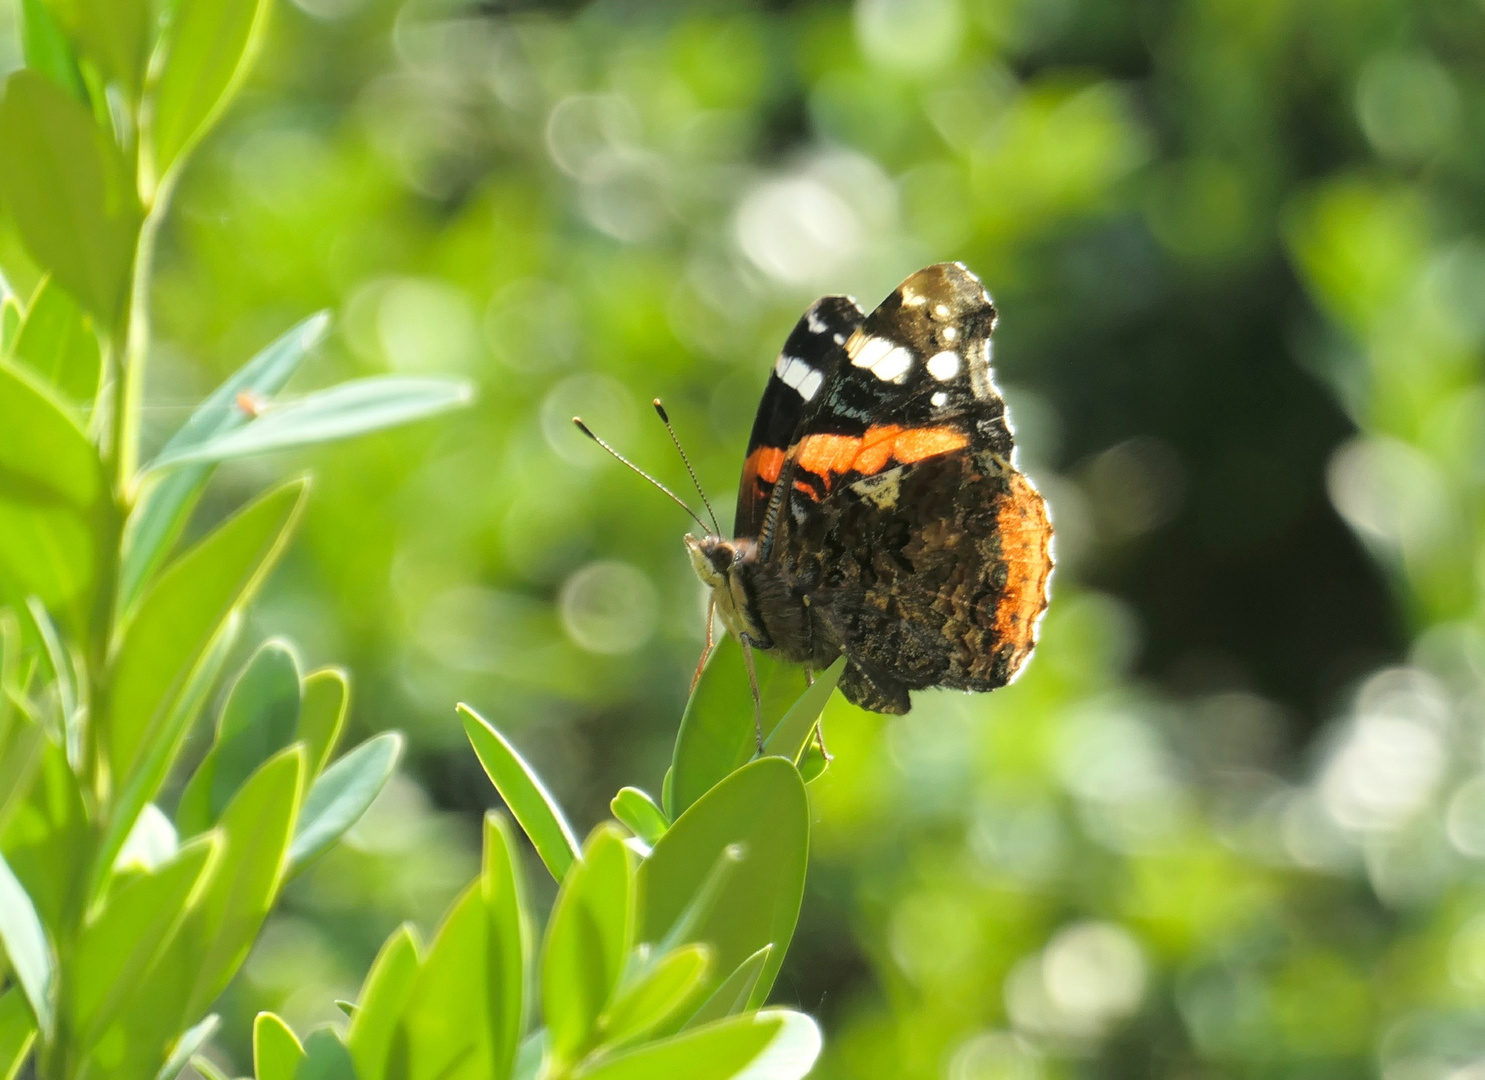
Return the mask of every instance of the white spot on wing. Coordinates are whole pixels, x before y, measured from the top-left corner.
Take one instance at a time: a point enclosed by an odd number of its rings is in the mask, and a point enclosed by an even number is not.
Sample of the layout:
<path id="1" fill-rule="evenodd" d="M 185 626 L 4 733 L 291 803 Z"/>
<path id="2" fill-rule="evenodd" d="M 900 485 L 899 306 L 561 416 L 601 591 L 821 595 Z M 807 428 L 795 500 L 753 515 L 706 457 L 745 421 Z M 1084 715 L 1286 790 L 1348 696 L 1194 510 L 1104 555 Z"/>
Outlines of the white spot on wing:
<path id="1" fill-rule="evenodd" d="M 828 329 L 828 325 L 822 320 L 814 310 L 810 310 L 807 314 L 808 325 L 811 332 L 818 334 L 823 333 Z"/>
<path id="2" fill-rule="evenodd" d="M 949 313 L 949 309 L 947 305 L 940 303 L 935 306 L 935 312 L 940 318 L 947 317 Z"/>
<path id="3" fill-rule="evenodd" d="M 931 404 L 935 407 L 941 407 L 947 403 L 948 399 L 948 393 L 941 391 L 934 393 L 931 397 Z"/>
<path id="4" fill-rule="evenodd" d="M 819 390 L 823 382 L 823 376 L 821 372 L 811 369 L 799 384 L 798 391 L 805 401 L 811 401 Z"/>
<path id="5" fill-rule="evenodd" d="M 880 337 L 863 337 L 851 360 L 853 366 L 871 368 L 894 348 L 892 343 Z"/>
<path id="6" fill-rule="evenodd" d="M 781 353 L 777 359 L 774 367 L 774 371 L 777 376 L 782 379 L 787 368 L 790 357 Z"/>
<path id="7" fill-rule="evenodd" d="M 945 341 L 952 342 L 957 339 L 958 333 L 957 327 L 948 326 L 943 328 L 942 333 Z"/>
<path id="8" fill-rule="evenodd" d="M 950 351 L 944 351 L 935 355 L 928 360 L 926 365 L 929 372 L 934 378 L 941 382 L 950 380 L 958 374 L 961 368 L 961 360 L 957 353 Z"/>
<path id="9" fill-rule="evenodd" d="M 918 307 L 926 304 L 927 299 L 924 295 L 904 290 L 903 299 L 903 305 L 911 307 Z"/>
<path id="10" fill-rule="evenodd" d="M 898 346 L 892 348 L 871 366 L 872 374 L 882 381 L 900 381 L 911 368 L 913 363 L 913 355 L 905 348 Z"/>

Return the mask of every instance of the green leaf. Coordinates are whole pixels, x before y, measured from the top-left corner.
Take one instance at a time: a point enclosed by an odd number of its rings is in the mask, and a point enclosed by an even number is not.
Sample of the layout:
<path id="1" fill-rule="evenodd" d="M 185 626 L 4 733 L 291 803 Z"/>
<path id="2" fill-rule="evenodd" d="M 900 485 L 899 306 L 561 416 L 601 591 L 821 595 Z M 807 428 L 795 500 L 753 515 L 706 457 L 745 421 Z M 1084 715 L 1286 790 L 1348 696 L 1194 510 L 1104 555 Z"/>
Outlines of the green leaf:
<path id="1" fill-rule="evenodd" d="M 358 1080 L 350 1054 L 345 1045 L 333 1029 L 323 1025 L 311 1032 L 304 1045 L 305 1057 L 299 1064 L 294 1075 L 295 1080 Z"/>
<path id="2" fill-rule="evenodd" d="M 344 999 L 337 998 L 333 1000 L 336 1006 L 343 1014 L 349 1018 L 354 1016 L 357 1008 L 354 1002 Z"/>
<path id="3" fill-rule="evenodd" d="M 50 1037 L 53 1020 L 52 986 L 54 977 L 52 952 L 36 908 L 4 858 L 0 855 L 0 944 L 24 993 L 43 1037 Z"/>
<path id="4" fill-rule="evenodd" d="M 175 1080 L 198 1051 L 205 1045 L 220 1026 L 220 1018 L 215 1014 L 211 1014 L 181 1035 L 170 1055 L 156 1076 L 156 1080 Z"/>
<path id="5" fill-rule="evenodd" d="M 150 590 L 124 634 L 112 672 L 113 689 L 104 726 L 111 774 L 122 783 L 138 769 L 147 747 L 159 745 L 167 731 L 167 721 L 194 668 L 232 609 L 246 602 L 276 560 L 301 509 L 306 483 L 295 481 L 275 489 L 235 515 L 180 558 Z"/>
<path id="6" fill-rule="evenodd" d="M 708 943 L 715 951 L 716 965 L 712 979 L 717 981 L 767 944 L 775 945 L 757 985 L 754 1004 L 767 997 L 796 924 L 802 899 L 808 848 L 809 812 L 803 784 L 795 767 L 783 758 L 767 757 L 746 765 L 721 782 L 674 822 L 639 869 L 640 893 L 645 899 L 639 938 L 652 942 L 664 941 L 729 848 L 740 847 L 746 859 L 725 878 L 715 903 L 682 940 Z"/>
<path id="7" fill-rule="evenodd" d="M 36 770 L 40 766 L 46 738 L 40 726 L 24 710 L 13 708 L 0 741 L 0 836 L 4 835 L 14 815 L 22 804 L 28 791 L 32 788 Z M 4 698 L 6 688 L 0 678 L 0 716 L 7 712 Z"/>
<path id="8" fill-rule="evenodd" d="M 309 352 L 323 340 L 330 324 L 329 314 L 323 311 L 301 322 L 266 347 L 205 399 L 164 447 L 166 453 L 193 447 L 247 423 L 251 415 L 239 406 L 239 395 L 247 394 L 256 399 L 270 399 L 281 390 Z M 142 586 L 164 560 L 179 537 L 211 473 L 211 465 L 186 466 L 155 478 L 147 484 L 125 529 L 119 603 L 124 611 L 132 610 Z"/>
<path id="9" fill-rule="evenodd" d="M 808 747 L 817 722 L 844 670 L 845 660 L 843 655 L 817 678 L 799 697 L 765 740 L 765 753 L 784 757 L 791 761 L 798 762 Z"/>
<path id="10" fill-rule="evenodd" d="M 9 356 L 17 363 L 31 370 L 66 400 L 77 403 L 91 403 L 97 392 L 101 369 L 101 352 L 91 319 L 67 293 L 48 276 L 42 280 L 32 296 Z"/>
<path id="11" fill-rule="evenodd" d="M 95 595 L 105 552 L 113 545 L 116 525 L 108 485 L 96 450 L 62 404 L 28 373 L 0 361 L 0 467 L 0 597 L 17 604 L 34 594 L 76 640 L 83 638 L 95 615 Z"/>
<path id="12" fill-rule="evenodd" d="M 653 1080 L 658 1077 L 684 1077 L 688 1080 L 799 1080 L 810 1071 L 821 1050 L 821 1036 L 813 1020 L 803 1014 L 785 1010 L 767 1010 L 728 1019 L 632 1050 L 573 1073 L 575 1080 Z"/>
<path id="13" fill-rule="evenodd" d="M 0 159 L 0 198 L 8 205 L 27 250 L 75 298 L 111 329 L 117 326 L 125 303 L 142 214 L 128 168 L 108 133 L 97 127 L 88 109 L 49 77 L 24 69 L 8 76 L 0 101 L 0 145 L 7 147 Z"/>
<path id="14" fill-rule="evenodd" d="M 469 383 L 450 379 L 406 376 L 381 376 L 356 380 L 266 408 L 252 422 L 192 447 L 164 451 L 152 462 L 151 469 L 164 469 L 195 463 L 223 461 L 345 438 L 408 423 L 466 406 L 474 397 Z"/>
<path id="15" fill-rule="evenodd" d="M 561 882 L 577 856 L 578 846 L 574 835 L 561 810 L 535 773 L 496 729 L 466 704 L 457 705 L 468 737 L 486 773 L 535 848 L 555 880 Z"/>
<path id="16" fill-rule="evenodd" d="M 35 1021 L 21 988 L 14 987 L 0 995 L 0 1080 L 15 1080 L 29 1053 L 37 1032 Z"/>
<path id="17" fill-rule="evenodd" d="M 78 784 L 62 748 L 43 736 L 38 765 L 30 787 L 15 808 L 0 845 L 16 878 L 20 881 L 42 923 L 54 940 L 61 940 L 79 920 L 85 902 L 83 894 L 94 835 Z"/>
<path id="18" fill-rule="evenodd" d="M 717 644 L 686 707 L 676 741 L 672 766 L 672 817 L 678 816 L 722 779 L 757 755 L 755 722 L 750 685 L 740 646 L 730 635 Z M 762 703 L 763 730 L 766 738 L 808 687 L 803 668 L 772 659 L 767 653 L 755 650 L 754 657 Z"/>
<path id="19" fill-rule="evenodd" d="M 189 897 L 221 852 L 217 837 L 209 836 L 187 845 L 171 860 L 153 872 L 134 875 L 109 895 L 102 910 L 88 921 L 78 939 L 72 967 L 70 1015 L 79 1046 L 84 1053 L 91 1049 L 131 994 L 135 993 L 140 979 L 173 936 L 185 914 Z"/>
<path id="20" fill-rule="evenodd" d="M 82 742 L 82 717 L 78 710 L 78 688 L 72 660 L 68 655 L 56 626 L 38 597 L 28 597 L 25 606 L 38 637 L 41 641 L 60 708 L 64 743 L 69 763 L 77 772 L 81 772 Z"/>
<path id="21" fill-rule="evenodd" d="M 253 1060 L 256 1080 L 294 1080 L 297 1069 L 306 1056 L 303 1046 L 285 1022 L 272 1012 L 261 1012 L 256 1016 L 253 1026 Z"/>
<path id="22" fill-rule="evenodd" d="M 414 982 L 390 1056 L 406 1062 L 405 1080 L 483 1080 L 492 1075 L 488 1023 L 487 918 L 480 881 L 474 883 L 462 894 L 443 923 Z"/>
<path id="23" fill-rule="evenodd" d="M 0 356 L 8 356 L 18 335 L 22 319 L 22 309 L 15 296 L 5 293 L 0 298 Z"/>
<path id="24" fill-rule="evenodd" d="M 210 819 L 199 827 L 204 828 L 215 822 L 242 784 L 265 761 L 294 742 L 300 711 L 300 677 L 298 661 L 290 645 L 281 639 L 271 639 L 260 646 L 234 682 L 220 714 L 212 756 L 211 782 L 208 803 Z"/>
<path id="25" fill-rule="evenodd" d="M 621 789 L 609 805 L 614 817 L 648 845 L 653 846 L 669 827 L 669 822 L 664 813 L 643 790 L 627 786 Z"/>
<path id="26" fill-rule="evenodd" d="M 117 863 L 122 850 L 168 773 L 192 724 L 216 682 L 234 645 L 242 620 L 240 613 L 232 611 L 188 677 L 185 686 L 162 726 L 160 736 L 151 743 L 139 768 L 117 797 L 111 820 L 93 866 L 92 890 L 95 894 L 102 886 L 109 872 Z"/>
<path id="27" fill-rule="evenodd" d="M 51 5 L 70 38 L 77 42 L 82 53 L 94 63 L 105 78 L 120 85 L 129 101 L 137 99 L 154 33 L 153 5 L 146 0 L 53 0 Z"/>
<path id="28" fill-rule="evenodd" d="M 706 946 L 693 944 L 670 951 L 624 989 L 600 1019 L 602 1041 L 606 1046 L 615 1047 L 643 1038 L 687 1007 L 700 988 L 710 966 L 710 951 Z"/>
<path id="29" fill-rule="evenodd" d="M 305 767 L 303 748 L 296 744 L 268 761 L 246 782 L 219 821 L 227 845 L 221 866 L 184 929 L 192 959 L 193 986 L 185 1009 L 188 1016 L 198 1014 L 216 999 L 246 957 L 254 939 L 277 894 L 285 873 L 285 857 L 301 802 Z"/>
<path id="30" fill-rule="evenodd" d="M 684 1028 L 697 1027 L 739 1013 L 748 1007 L 762 972 L 773 949 L 773 945 L 768 945 L 759 950 L 738 966 L 685 1023 Z"/>
<path id="31" fill-rule="evenodd" d="M 147 803 L 140 812 L 115 860 L 114 868 L 117 873 L 136 869 L 152 872 L 177 855 L 179 848 L 179 836 L 173 824 L 154 803 Z"/>
<path id="32" fill-rule="evenodd" d="M 368 972 L 357 1001 L 357 1010 L 351 1021 L 348 1042 L 359 1080 L 381 1080 L 385 1073 L 387 1057 L 396 1033 L 398 1021 L 411 994 L 419 968 L 418 944 L 413 927 L 405 923 L 387 939 Z"/>
<path id="33" fill-rule="evenodd" d="M 151 162 L 156 183 L 166 176 L 219 118 L 247 75 L 264 32 L 271 5 L 268 0 L 180 0 L 167 30 L 165 60 L 150 94 L 152 101 L 144 127 L 147 160 Z"/>
<path id="34" fill-rule="evenodd" d="M 551 1057 L 563 1063 L 577 1060 L 594 1044 L 599 1018 L 614 996 L 634 936 L 635 880 L 632 856 L 619 829 L 610 823 L 595 828 L 579 860 L 564 877 L 549 922 L 542 963 L 542 996 Z"/>
<path id="35" fill-rule="evenodd" d="M 310 673 L 303 681 L 299 723 L 297 738 L 305 743 L 312 776 L 318 776 L 328 763 L 342 732 L 348 709 L 350 688 L 347 674 L 339 668 L 323 668 Z"/>
<path id="36" fill-rule="evenodd" d="M 297 872 L 336 841 L 361 818 L 395 771 L 405 741 L 398 732 L 384 732 L 368 740 L 331 765 L 314 783 L 306 799 L 289 855 L 291 874 Z"/>
<path id="37" fill-rule="evenodd" d="M 64 32 L 44 0 L 21 0 L 19 11 L 21 44 L 26 66 L 49 77 L 80 102 L 87 102 L 87 93 L 75 56 Z"/>
<path id="38" fill-rule="evenodd" d="M 481 887 L 488 920 L 490 967 L 488 975 L 490 1052 L 493 1080 L 503 1080 L 511 1075 L 526 1024 L 528 998 L 524 978 L 529 965 L 530 945 L 527 925 L 525 887 L 509 825 L 504 815 L 493 811 L 484 817 Z"/>
<path id="39" fill-rule="evenodd" d="M 200 1076 L 202 1080 L 232 1080 L 217 1065 L 202 1055 L 198 1054 L 191 1056 L 190 1065 Z"/>

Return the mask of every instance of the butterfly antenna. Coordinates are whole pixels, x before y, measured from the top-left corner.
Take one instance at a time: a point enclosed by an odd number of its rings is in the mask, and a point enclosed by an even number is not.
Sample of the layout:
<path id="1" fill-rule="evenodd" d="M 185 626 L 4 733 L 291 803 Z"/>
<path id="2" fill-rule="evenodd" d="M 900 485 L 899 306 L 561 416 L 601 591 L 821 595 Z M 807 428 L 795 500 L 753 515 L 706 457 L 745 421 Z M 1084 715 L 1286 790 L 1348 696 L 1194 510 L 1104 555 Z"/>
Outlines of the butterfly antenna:
<path id="1" fill-rule="evenodd" d="M 709 527 L 695 512 L 695 511 L 666 486 L 625 457 L 598 436 L 578 417 L 574 416 L 572 421 L 579 430 L 622 464 L 644 479 L 679 505 L 704 531 Z"/>
<path id="2" fill-rule="evenodd" d="M 702 501 L 713 524 L 715 534 L 720 536 L 722 531 L 715 513 L 700 483 L 696 473 L 673 427 L 660 399 L 656 398 L 653 402 L 653 406 L 665 426 Z"/>

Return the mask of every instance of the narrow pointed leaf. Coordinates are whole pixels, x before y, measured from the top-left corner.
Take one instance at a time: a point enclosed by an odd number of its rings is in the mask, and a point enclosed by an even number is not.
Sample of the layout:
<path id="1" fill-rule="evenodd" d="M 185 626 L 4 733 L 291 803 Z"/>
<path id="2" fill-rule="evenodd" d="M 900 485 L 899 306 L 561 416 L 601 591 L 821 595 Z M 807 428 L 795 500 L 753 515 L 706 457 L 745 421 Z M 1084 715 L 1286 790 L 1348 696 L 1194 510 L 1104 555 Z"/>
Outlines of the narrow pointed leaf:
<path id="1" fill-rule="evenodd" d="M 49 276 L 34 290 L 10 354 L 17 364 L 28 368 L 51 387 L 67 402 L 90 404 L 97 391 L 101 369 L 101 352 L 92 321 L 72 298 Z"/>
<path id="2" fill-rule="evenodd" d="M 439 930 L 418 973 L 404 1007 L 400 1029 L 394 1036 L 394 1055 L 398 1054 L 396 1043 L 403 1045 L 406 1080 L 483 1080 L 492 1075 L 488 1022 L 487 917 L 480 882 L 474 883 L 460 896 Z"/>
<path id="3" fill-rule="evenodd" d="M 359 1080 L 381 1080 L 385 1073 L 387 1056 L 397 1030 L 397 1022 L 412 991 L 419 967 L 417 939 L 410 924 L 404 924 L 387 939 L 370 969 L 357 1000 L 357 1010 L 351 1019 L 348 1042 Z"/>
<path id="4" fill-rule="evenodd" d="M 209 395 L 165 446 L 164 453 L 188 449 L 250 422 L 250 414 L 240 406 L 240 396 L 245 394 L 256 400 L 271 400 L 297 371 L 305 356 L 323 340 L 331 323 L 328 313 L 321 312 L 307 318 L 273 341 Z M 120 586 L 121 609 L 131 611 L 145 583 L 162 564 L 179 537 L 212 471 L 208 464 L 181 468 L 156 477 L 154 482 L 147 485 L 125 529 Z"/>
<path id="5" fill-rule="evenodd" d="M 563 880 L 550 919 L 542 962 L 543 1012 L 550 1036 L 550 1052 L 557 1061 L 576 1061 L 594 1043 L 598 1021 L 614 995 L 633 937 L 635 883 L 632 857 L 618 828 L 605 824 L 594 831 L 580 858 Z"/>
<path id="6" fill-rule="evenodd" d="M 191 1058 L 205 1045 L 220 1026 L 220 1018 L 215 1014 L 211 1014 L 181 1035 L 169 1057 L 158 1073 L 155 1080 L 175 1080 L 189 1063 Z"/>
<path id="7" fill-rule="evenodd" d="M 744 1010 L 752 998 L 762 972 L 773 949 L 773 945 L 766 945 L 740 964 L 685 1023 L 686 1028 L 696 1027 L 734 1015 Z"/>
<path id="8" fill-rule="evenodd" d="M 485 816 L 481 886 L 488 920 L 489 964 L 488 978 L 490 1055 L 493 1080 L 506 1080 L 512 1072 L 526 1022 L 529 1001 L 524 979 L 529 966 L 530 943 L 527 930 L 525 886 L 509 825 L 504 815 L 494 811 Z"/>
<path id="9" fill-rule="evenodd" d="M 303 681 L 299 724 L 297 738 L 305 743 L 312 775 L 317 776 L 327 765 L 339 740 L 348 710 L 350 689 L 348 676 L 343 670 L 336 668 L 323 668 L 310 673 Z"/>
<path id="10" fill-rule="evenodd" d="M 320 1027 L 310 1033 L 304 1044 L 305 1058 L 299 1062 L 293 1080 L 358 1080 L 350 1053 L 335 1031 L 329 1027 Z"/>
<path id="11" fill-rule="evenodd" d="M 644 1037 L 687 1007 L 701 986 L 710 965 L 710 950 L 705 946 L 692 944 L 672 951 L 659 959 L 647 972 L 625 988 L 600 1020 L 604 1045 L 618 1046 Z"/>
<path id="12" fill-rule="evenodd" d="M 402 736 L 395 732 L 385 732 L 368 740 L 331 765 L 314 783 L 306 799 L 289 855 L 291 873 L 296 872 L 327 849 L 361 818 L 393 774 L 404 744 Z"/>
<path id="13" fill-rule="evenodd" d="M 467 705 L 459 704 L 458 709 L 468 737 L 485 771 L 540 856 L 554 879 L 560 882 L 577 857 L 578 847 L 576 839 L 561 810 L 535 773 L 496 729 Z"/>
<path id="14" fill-rule="evenodd" d="M 784 757 L 797 763 L 807 747 L 819 719 L 844 670 L 845 658 L 840 657 L 812 683 L 799 697 L 765 740 L 765 753 Z"/>
<path id="15" fill-rule="evenodd" d="M 86 102 L 87 94 L 75 55 L 65 33 L 44 0 L 21 0 L 20 11 L 22 53 L 27 67 L 45 74 L 80 102 Z"/>
<path id="16" fill-rule="evenodd" d="M 35 1021 L 21 988 L 14 986 L 0 995 L 0 1080 L 15 1080 L 33 1045 L 37 1032 Z"/>
<path id="17" fill-rule="evenodd" d="M 226 432 L 195 447 L 163 451 L 151 468 L 166 469 L 187 464 L 223 461 L 345 438 L 416 421 L 467 405 L 474 395 L 468 383 L 449 379 L 403 376 L 379 376 L 350 382 L 270 407 L 245 426 Z"/>
<path id="18" fill-rule="evenodd" d="M 652 1080 L 659 1077 L 684 1077 L 688 1080 L 799 1080 L 809 1073 L 820 1053 L 821 1035 L 813 1020 L 800 1013 L 783 1010 L 768 1010 L 732 1018 L 639 1047 L 574 1073 L 575 1080 Z"/>
<path id="19" fill-rule="evenodd" d="M 50 1034 L 53 1019 L 52 988 L 54 976 L 52 952 L 40 919 L 32 902 L 4 859 L 0 856 L 0 942 L 12 970 L 26 996 L 43 1037 Z"/>

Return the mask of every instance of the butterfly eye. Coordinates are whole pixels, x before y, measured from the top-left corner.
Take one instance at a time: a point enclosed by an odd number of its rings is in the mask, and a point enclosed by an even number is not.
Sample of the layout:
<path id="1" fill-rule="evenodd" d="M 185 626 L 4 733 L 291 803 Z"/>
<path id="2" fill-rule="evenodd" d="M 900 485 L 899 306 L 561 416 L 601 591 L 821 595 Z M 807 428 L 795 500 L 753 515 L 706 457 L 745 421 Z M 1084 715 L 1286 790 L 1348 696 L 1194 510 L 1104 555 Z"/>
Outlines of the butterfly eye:
<path id="1" fill-rule="evenodd" d="M 708 559 L 715 570 L 720 574 L 725 574 L 732 566 L 735 560 L 735 552 L 732 546 L 727 544 L 718 544 L 710 549 L 707 553 Z"/>

